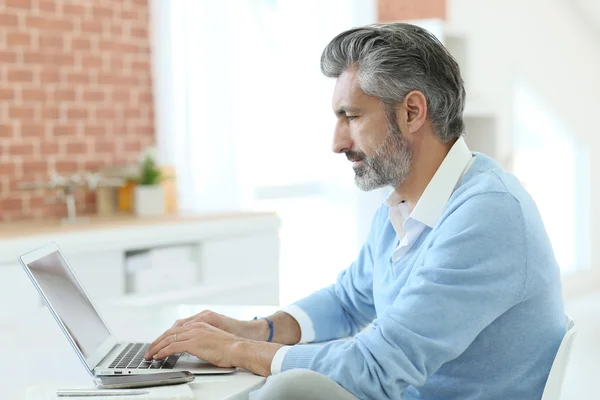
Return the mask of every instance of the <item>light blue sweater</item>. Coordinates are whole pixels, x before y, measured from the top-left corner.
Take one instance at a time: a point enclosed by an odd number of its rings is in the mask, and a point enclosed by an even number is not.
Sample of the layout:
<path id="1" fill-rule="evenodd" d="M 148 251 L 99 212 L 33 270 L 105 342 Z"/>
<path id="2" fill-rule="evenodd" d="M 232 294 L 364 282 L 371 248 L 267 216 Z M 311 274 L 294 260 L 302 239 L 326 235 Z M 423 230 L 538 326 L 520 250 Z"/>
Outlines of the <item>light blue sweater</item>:
<path id="1" fill-rule="evenodd" d="M 324 345 L 314 344 L 294 346 L 285 354 L 282 369 L 307 368 L 326 375 L 361 399 L 526 400 L 540 399 L 552 362 L 566 329 L 561 293 L 559 269 L 535 203 L 515 178 L 503 172 L 492 159 L 477 153 L 476 158 L 449 200 L 442 216 L 434 228 L 426 228 L 406 255 L 394 262 L 390 258 L 399 240 L 388 217 L 388 206 L 382 205 L 375 215 L 369 237 L 355 262 L 340 274 L 336 283 L 295 303 L 309 315 L 315 330 L 315 342 L 324 341 L 356 335 L 352 341 L 334 340 Z"/>

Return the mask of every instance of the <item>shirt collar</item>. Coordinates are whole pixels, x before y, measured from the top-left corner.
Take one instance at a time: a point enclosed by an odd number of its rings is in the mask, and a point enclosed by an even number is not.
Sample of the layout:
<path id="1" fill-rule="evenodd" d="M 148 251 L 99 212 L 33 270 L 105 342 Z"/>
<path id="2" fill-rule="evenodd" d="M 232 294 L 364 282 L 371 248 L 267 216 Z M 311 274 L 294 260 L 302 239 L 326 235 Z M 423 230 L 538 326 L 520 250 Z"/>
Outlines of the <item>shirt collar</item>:
<path id="1" fill-rule="evenodd" d="M 436 225 L 441 216 L 446 206 L 447 202 L 470 163 L 472 158 L 472 154 L 462 136 L 455 143 L 430 181 L 409 217 L 418 221 L 432 228 Z M 401 200 L 400 196 L 394 189 L 386 198 L 384 202 L 389 206 L 396 206 Z"/>

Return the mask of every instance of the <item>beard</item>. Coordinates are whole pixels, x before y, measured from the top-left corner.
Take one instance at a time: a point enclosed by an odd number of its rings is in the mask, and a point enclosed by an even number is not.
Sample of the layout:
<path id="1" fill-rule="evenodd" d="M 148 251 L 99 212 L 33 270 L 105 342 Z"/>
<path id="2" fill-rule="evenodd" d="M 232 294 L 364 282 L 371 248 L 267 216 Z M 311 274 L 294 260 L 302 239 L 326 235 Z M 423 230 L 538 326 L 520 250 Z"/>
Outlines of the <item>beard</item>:
<path id="1" fill-rule="evenodd" d="M 408 142 L 403 138 L 395 118 L 389 121 L 386 138 L 381 146 L 373 156 L 367 156 L 364 153 L 351 151 L 346 153 L 348 159 L 358 158 L 363 161 L 362 165 L 355 167 L 355 182 L 359 189 L 364 191 L 368 191 L 387 186 L 397 187 L 405 180 L 410 170 L 413 155 L 412 148 Z"/>

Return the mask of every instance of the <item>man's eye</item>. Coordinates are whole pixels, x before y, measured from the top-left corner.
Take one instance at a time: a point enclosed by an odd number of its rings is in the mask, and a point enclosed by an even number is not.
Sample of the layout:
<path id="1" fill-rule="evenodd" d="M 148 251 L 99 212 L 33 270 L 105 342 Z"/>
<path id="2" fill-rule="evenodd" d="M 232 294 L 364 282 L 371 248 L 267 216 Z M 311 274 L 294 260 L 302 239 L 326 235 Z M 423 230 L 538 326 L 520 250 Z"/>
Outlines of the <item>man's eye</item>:
<path id="1" fill-rule="evenodd" d="M 353 116 L 347 115 L 346 117 L 348 121 L 354 120 L 355 119 L 359 117 L 357 116 Z"/>

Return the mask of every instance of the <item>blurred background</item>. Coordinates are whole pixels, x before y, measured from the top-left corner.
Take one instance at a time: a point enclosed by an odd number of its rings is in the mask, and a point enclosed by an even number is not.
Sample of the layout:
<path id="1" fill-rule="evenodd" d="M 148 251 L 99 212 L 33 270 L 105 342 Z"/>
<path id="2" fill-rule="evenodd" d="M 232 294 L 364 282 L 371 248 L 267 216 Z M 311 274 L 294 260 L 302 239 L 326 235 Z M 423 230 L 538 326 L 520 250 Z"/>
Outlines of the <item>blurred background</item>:
<path id="1" fill-rule="evenodd" d="M 344 158 L 330 152 L 334 120 L 330 105 L 334 81 L 320 75 L 319 60 L 322 49 L 339 31 L 374 22 L 408 21 L 425 27 L 438 36 L 459 62 L 467 90 L 466 122 L 469 147 L 490 155 L 520 179 L 537 202 L 562 270 L 565 297 L 577 301 L 600 290 L 600 236 L 593 233 L 600 223 L 599 159 L 592 156 L 600 149 L 596 120 L 600 102 L 600 2 L 589 0 L 283 0 L 0 0 L 0 254 L 0 282 L 8 286 L 3 297 L 30 296 L 30 287 L 15 260 L 17 255 L 49 240 L 58 241 L 91 293 L 143 304 L 162 302 L 202 302 L 286 304 L 332 282 L 353 260 L 368 231 L 371 217 L 383 198 L 383 190 L 363 194 L 354 187 L 352 170 Z M 588 299 L 580 308 L 589 311 L 597 302 Z M 109 280 L 103 281 L 111 264 L 114 268 Z"/>

